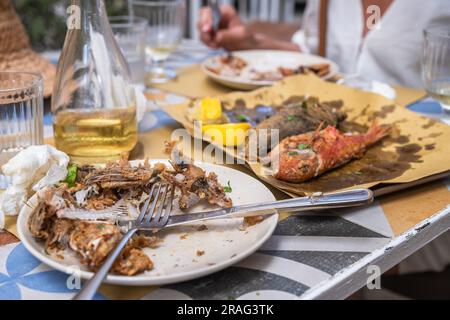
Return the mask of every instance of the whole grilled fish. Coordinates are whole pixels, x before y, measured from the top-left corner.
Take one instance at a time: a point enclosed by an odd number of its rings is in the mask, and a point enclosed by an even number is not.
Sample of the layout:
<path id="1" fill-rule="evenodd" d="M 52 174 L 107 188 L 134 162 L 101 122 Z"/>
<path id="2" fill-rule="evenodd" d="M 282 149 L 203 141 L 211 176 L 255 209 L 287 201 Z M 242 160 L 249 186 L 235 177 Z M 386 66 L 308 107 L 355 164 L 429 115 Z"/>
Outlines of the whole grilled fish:
<path id="1" fill-rule="evenodd" d="M 316 131 L 287 138 L 280 143 L 269 155 L 274 171 L 274 177 L 280 180 L 297 183 L 303 182 L 310 179 L 318 176 L 332 169 L 342 165 L 353 159 L 360 158 L 364 155 L 366 148 L 381 140 L 389 134 L 390 127 L 383 127 L 375 124 L 364 134 L 342 134 L 334 126 L 329 126 L 320 132 L 320 127 Z"/>
<path id="2" fill-rule="evenodd" d="M 258 124 L 255 128 L 257 132 L 261 129 L 279 129 L 279 140 L 292 136 L 313 131 L 322 123 L 326 126 L 328 125 L 339 126 L 340 123 L 346 119 L 346 114 L 340 111 L 333 102 L 328 102 L 320 103 L 317 98 L 309 98 L 307 100 L 286 106 L 282 108 L 274 115 Z"/>

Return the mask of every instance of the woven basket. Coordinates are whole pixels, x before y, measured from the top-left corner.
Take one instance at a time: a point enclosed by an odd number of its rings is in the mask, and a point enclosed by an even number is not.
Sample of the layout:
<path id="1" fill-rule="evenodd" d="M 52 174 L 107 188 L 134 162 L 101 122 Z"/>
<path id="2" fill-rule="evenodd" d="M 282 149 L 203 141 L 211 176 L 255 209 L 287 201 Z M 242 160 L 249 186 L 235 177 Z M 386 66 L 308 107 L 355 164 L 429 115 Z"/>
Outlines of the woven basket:
<path id="1" fill-rule="evenodd" d="M 45 97 L 51 97 L 56 70 L 55 66 L 35 52 L 31 48 L 28 36 L 10 0 L 0 0 L 0 71 L 27 71 L 40 73 L 44 79 L 44 93 Z"/>

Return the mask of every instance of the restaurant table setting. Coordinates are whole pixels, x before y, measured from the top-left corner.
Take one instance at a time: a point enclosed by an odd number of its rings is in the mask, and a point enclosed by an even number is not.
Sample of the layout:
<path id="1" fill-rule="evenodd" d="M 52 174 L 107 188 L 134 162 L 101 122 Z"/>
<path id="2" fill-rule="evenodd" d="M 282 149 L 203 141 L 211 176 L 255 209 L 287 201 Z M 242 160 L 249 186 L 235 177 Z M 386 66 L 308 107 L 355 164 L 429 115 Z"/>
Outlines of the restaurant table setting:
<path id="1" fill-rule="evenodd" d="M 3 169 L 3 186 L 10 185 L 2 194 L 2 212 L 20 214 L 0 217 L 6 232 L 0 232 L 0 299 L 72 299 L 103 262 L 81 250 L 83 233 L 93 225 L 92 232 L 116 237 L 128 231 L 131 236 L 138 229 L 161 229 L 158 233 L 132 238 L 117 261 L 111 260 L 114 272 L 107 275 L 108 267 L 80 298 L 109 299 L 344 299 L 366 284 L 368 266 L 377 265 L 383 273 L 450 228 L 450 169 L 450 128 L 441 121 L 439 104 L 420 90 L 372 84 L 363 88 L 343 82 L 337 66 L 326 60 L 298 54 L 290 55 L 301 66 L 292 70 L 282 65 L 256 72 L 254 66 L 241 74 L 252 79 L 230 80 L 229 72 L 242 72 L 247 64 L 245 58 L 266 65 L 270 52 L 244 52 L 231 56 L 220 50 L 212 50 L 195 41 L 178 39 L 178 28 L 172 30 L 173 46 L 164 48 L 157 43 L 146 52 L 168 53 L 146 79 L 152 86 L 141 92 L 143 75 L 137 66 L 129 77 L 123 61 L 136 58 L 106 49 L 115 39 L 101 36 L 104 25 L 98 23 L 84 41 L 92 42 L 98 76 L 77 86 L 78 76 L 71 66 L 81 67 L 67 46 L 62 50 L 66 80 L 57 82 L 51 113 L 46 109 L 39 131 L 47 146 L 33 146 L 20 152 Z M 317 139 L 326 139 L 330 129 L 342 141 L 369 137 L 372 129 L 378 132 L 375 140 L 338 165 L 332 164 L 313 179 L 285 177 L 278 171 L 269 171 L 260 158 L 252 162 L 238 152 L 241 140 L 204 134 L 203 141 L 189 137 L 196 131 L 192 120 L 211 120 L 206 126 L 238 126 L 250 130 L 284 111 L 285 104 L 298 109 L 295 115 L 289 114 L 283 122 L 305 119 L 320 124 L 314 133 L 300 132 L 296 135 L 302 142 L 285 154 L 289 160 L 309 153 Z M 129 153 L 129 160 L 94 166 L 74 165 L 68 162 L 83 158 L 88 165 L 101 155 L 96 152 L 111 152 L 110 141 L 94 150 L 79 137 L 91 138 L 85 128 L 95 128 L 95 139 L 105 134 L 108 125 L 115 125 L 118 120 L 125 129 L 112 138 L 122 143 L 114 145 Z M 55 222 L 65 229 L 65 222 L 87 217 L 70 230 L 69 246 L 79 254 L 56 251 L 41 219 L 55 205 Z M 330 110 L 334 120 L 327 127 L 324 120 L 303 116 L 310 107 Z M 87 107 L 92 103 L 107 103 L 112 115 L 91 118 L 92 110 L 78 109 L 77 104 Z M 130 35 L 129 28 L 138 28 L 142 20 L 127 20 L 122 17 L 114 22 L 125 40 Z M 164 8 L 172 20 L 151 25 L 156 30 L 163 25 L 179 26 L 178 7 Z M 219 165 L 215 154 L 204 152 L 211 144 L 233 160 L 231 164 Z M 195 211 L 210 213 L 181 215 L 189 204 L 184 195 L 197 195 Z M 91 197 L 113 205 L 107 209 L 75 207 L 89 202 Z M 183 194 L 183 184 L 194 172 L 202 182 Z M 43 101 L 41 78 L 30 84 L 37 87 L 38 94 L 31 93 L 40 108 Z M 185 133 L 183 144 L 171 145 L 174 130 Z M 255 120 L 251 111 L 262 107 L 271 112 Z M 217 114 L 207 116 L 202 104 L 208 104 Z M 132 214 L 125 200 L 138 204 Z M 128 118 L 138 118 L 138 124 L 125 124 Z M 176 185 L 182 191 L 181 198 L 174 196 Z M 61 181 L 67 186 L 61 189 L 51 187 Z M 136 46 L 135 40 L 123 43 L 119 46 Z M 79 93 L 98 90 L 92 97 Z M 126 180 L 113 180 L 115 175 L 127 176 Z M 239 70 L 228 70 L 230 60 Z M 102 219 L 90 217 L 93 213 L 103 215 Z M 112 213 L 116 223 L 107 223 Z M 183 219 L 191 219 L 192 224 L 184 225 Z M 63 244 L 64 230 L 57 241 Z M 137 15 L 147 16 L 142 7 Z M 103 162 L 119 158 L 107 156 Z M 335 127 L 348 132 L 340 135 Z M 96 82 L 96 78 L 109 80 Z"/>

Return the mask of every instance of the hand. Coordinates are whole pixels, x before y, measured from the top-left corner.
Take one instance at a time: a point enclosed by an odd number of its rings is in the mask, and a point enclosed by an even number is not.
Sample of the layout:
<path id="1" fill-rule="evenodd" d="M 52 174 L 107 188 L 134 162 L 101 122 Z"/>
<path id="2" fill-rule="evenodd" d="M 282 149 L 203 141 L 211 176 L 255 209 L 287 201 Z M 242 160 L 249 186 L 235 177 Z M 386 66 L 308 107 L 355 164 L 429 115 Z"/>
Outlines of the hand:
<path id="1" fill-rule="evenodd" d="M 212 29 L 212 13 L 211 8 L 207 7 L 202 8 L 200 14 L 200 20 L 198 23 L 198 27 L 201 39 L 205 44 L 213 48 L 217 48 L 222 47 L 228 50 L 244 49 L 253 43 L 253 35 L 241 21 L 235 9 L 231 6 L 227 5 L 220 6 L 221 14 L 221 20 L 219 26 L 219 30 L 215 33 Z"/>
<path id="2" fill-rule="evenodd" d="M 250 28 L 241 21 L 235 9 L 231 6 L 227 5 L 220 6 L 221 14 L 221 20 L 217 32 L 212 31 L 212 13 L 211 8 L 207 7 L 202 8 L 200 14 L 200 20 L 198 24 L 201 40 L 210 47 L 215 48 L 223 48 L 229 51 L 239 50 L 260 49 L 269 49 L 284 50 L 299 51 L 299 47 L 291 42 L 281 41 L 262 34 L 253 32 Z"/>

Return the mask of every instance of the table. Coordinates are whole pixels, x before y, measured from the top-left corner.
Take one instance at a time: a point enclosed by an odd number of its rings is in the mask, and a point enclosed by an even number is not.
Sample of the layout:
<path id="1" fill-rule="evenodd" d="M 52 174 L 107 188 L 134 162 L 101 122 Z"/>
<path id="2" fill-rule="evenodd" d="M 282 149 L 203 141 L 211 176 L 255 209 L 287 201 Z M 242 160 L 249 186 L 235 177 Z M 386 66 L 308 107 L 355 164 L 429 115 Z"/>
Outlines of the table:
<path id="1" fill-rule="evenodd" d="M 234 266 L 205 278 L 158 288 L 146 287 L 132 288 L 124 287 L 119 290 L 113 285 L 103 285 L 97 299 L 174 299 L 178 298 L 203 299 L 343 299 L 365 286 L 369 276 L 377 272 L 385 272 L 450 228 L 450 179 L 417 187 L 407 191 L 381 197 L 370 206 L 360 209 L 324 211 L 317 213 L 306 212 L 296 216 L 291 216 L 281 221 L 274 234 L 257 253 Z M 71 297 L 74 291 L 66 287 L 67 276 L 43 265 L 29 254 L 13 235 L 0 232 L 0 299 L 66 299 Z M 155 110 L 148 113 L 140 124 L 139 148 L 132 156 L 137 157 L 149 156 L 155 158 L 163 157 L 160 141 L 155 143 L 154 138 L 169 137 L 172 130 L 180 126 L 161 111 Z M 168 63 L 176 68 L 203 60 L 207 56 L 214 53 L 191 41 L 186 41 Z M 409 106 L 413 110 L 436 118 L 437 112 L 432 101 L 424 100 Z M 150 89 L 149 96 L 159 103 L 181 101 L 183 97 Z M 51 116 L 47 115 L 45 121 L 47 138 L 51 136 Z M 412 197 L 425 205 L 413 207 L 409 204 Z M 405 92 L 407 96 L 418 92 L 400 87 L 399 92 Z M 285 197 L 282 193 L 271 188 L 278 198 Z M 7 224 L 12 225 L 14 219 L 8 218 Z M 240 167 L 242 171 L 252 175 L 247 169 Z"/>

